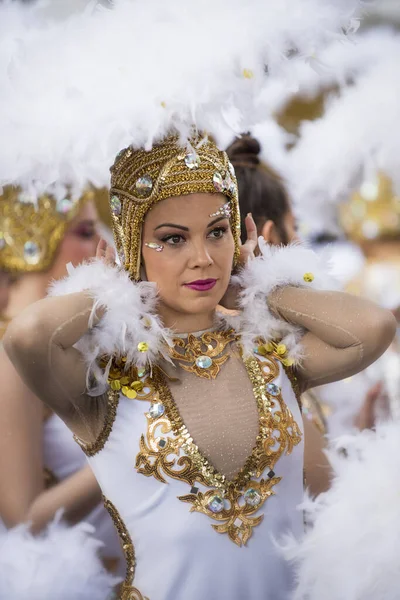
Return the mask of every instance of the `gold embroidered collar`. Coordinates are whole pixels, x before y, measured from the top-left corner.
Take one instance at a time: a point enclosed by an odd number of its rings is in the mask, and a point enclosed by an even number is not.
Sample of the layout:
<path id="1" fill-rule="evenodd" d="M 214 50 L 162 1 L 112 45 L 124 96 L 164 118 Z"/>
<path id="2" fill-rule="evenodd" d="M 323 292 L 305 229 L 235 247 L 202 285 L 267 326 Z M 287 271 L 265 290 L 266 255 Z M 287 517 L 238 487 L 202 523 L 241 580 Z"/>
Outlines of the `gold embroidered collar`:
<path id="1" fill-rule="evenodd" d="M 207 331 L 198 336 L 192 334 L 188 334 L 187 338 L 176 337 L 172 340 L 173 346 L 168 348 L 168 352 L 171 358 L 177 361 L 181 368 L 188 372 L 193 373 L 199 377 L 210 379 L 216 379 L 221 367 L 229 359 L 229 344 L 239 338 L 232 328 L 227 330 Z"/>

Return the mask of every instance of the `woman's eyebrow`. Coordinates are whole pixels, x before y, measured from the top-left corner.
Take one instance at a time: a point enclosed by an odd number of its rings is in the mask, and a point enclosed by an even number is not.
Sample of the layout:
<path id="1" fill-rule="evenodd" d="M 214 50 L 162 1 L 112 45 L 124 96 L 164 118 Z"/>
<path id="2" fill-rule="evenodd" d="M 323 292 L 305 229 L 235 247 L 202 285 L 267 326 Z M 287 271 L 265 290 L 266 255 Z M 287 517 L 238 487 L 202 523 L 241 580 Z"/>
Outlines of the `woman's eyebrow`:
<path id="1" fill-rule="evenodd" d="M 170 223 L 163 223 L 156 227 L 154 230 L 155 231 L 163 227 L 170 227 L 178 229 L 185 231 L 189 231 L 189 228 L 184 226 Z"/>
<path id="2" fill-rule="evenodd" d="M 227 216 L 223 215 L 218 217 L 209 223 L 207 227 L 211 227 L 212 226 L 218 222 L 222 220 L 224 220 L 228 218 Z"/>

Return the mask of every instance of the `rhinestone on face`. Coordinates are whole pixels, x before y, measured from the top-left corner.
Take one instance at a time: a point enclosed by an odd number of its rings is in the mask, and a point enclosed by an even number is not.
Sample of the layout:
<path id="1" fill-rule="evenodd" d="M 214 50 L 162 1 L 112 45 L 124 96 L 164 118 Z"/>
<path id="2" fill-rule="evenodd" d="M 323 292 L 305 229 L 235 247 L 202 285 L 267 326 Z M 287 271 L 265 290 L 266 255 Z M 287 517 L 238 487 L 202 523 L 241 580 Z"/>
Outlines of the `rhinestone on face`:
<path id="1" fill-rule="evenodd" d="M 24 244 L 24 249 L 23 251 L 25 260 L 28 264 L 33 265 L 37 264 L 39 262 L 41 253 L 39 247 L 35 242 L 29 241 Z"/>
<path id="2" fill-rule="evenodd" d="M 186 163 L 187 168 L 191 169 L 195 169 L 199 167 L 201 162 L 199 157 L 197 154 L 193 153 L 187 153 L 184 159 L 185 165 Z"/>
<path id="3" fill-rule="evenodd" d="M 144 198 L 149 196 L 150 195 L 153 188 L 153 183 L 152 179 L 149 175 L 145 175 L 140 177 L 136 180 L 135 186 L 137 195 Z"/>
<path id="4" fill-rule="evenodd" d="M 212 366 L 212 360 L 210 357 L 206 356 L 199 356 L 196 360 L 195 362 L 197 367 L 201 368 L 202 369 L 206 369 Z"/>
<path id="5" fill-rule="evenodd" d="M 224 192 L 225 190 L 224 180 L 220 172 L 215 172 L 213 176 L 213 182 L 215 189 L 219 192 Z"/>
<path id="6" fill-rule="evenodd" d="M 208 504 L 208 507 L 210 511 L 216 514 L 221 513 L 224 509 L 224 499 L 217 495 L 213 495 L 215 496 L 212 496 Z"/>
<path id="7" fill-rule="evenodd" d="M 121 214 L 121 203 L 118 197 L 119 196 L 113 195 L 110 200 L 110 207 L 112 214 L 117 216 Z"/>
<path id="8" fill-rule="evenodd" d="M 259 505 L 262 499 L 260 494 L 257 490 L 253 488 L 249 488 L 245 493 L 244 495 L 244 499 L 247 505 L 254 507 Z"/>
<path id="9" fill-rule="evenodd" d="M 71 211 L 74 206 L 74 201 L 68 198 L 64 198 L 58 201 L 57 200 L 56 208 L 57 212 L 61 214 L 66 215 Z"/>
<path id="10" fill-rule="evenodd" d="M 154 419 L 158 418 L 164 414 L 165 410 L 165 408 L 163 404 L 159 402 L 157 402 L 151 404 L 149 411 L 150 416 Z"/>
<path id="11" fill-rule="evenodd" d="M 280 392 L 280 388 L 275 384 L 273 383 L 268 383 L 266 386 L 266 392 L 273 396 L 278 396 Z"/>

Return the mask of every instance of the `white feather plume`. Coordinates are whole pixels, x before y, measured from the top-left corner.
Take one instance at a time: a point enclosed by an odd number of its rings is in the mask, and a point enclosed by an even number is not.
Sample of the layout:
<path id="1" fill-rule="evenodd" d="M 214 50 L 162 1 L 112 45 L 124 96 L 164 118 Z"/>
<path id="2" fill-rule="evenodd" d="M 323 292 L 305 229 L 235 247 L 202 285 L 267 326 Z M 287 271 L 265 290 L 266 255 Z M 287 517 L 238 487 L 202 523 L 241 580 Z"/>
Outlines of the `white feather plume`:
<path id="1" fill-rule="evenodd" d="M 276 288 L 287 285 L 299 287 L 308 287 L 312 289 L 333 289 L 336 285 L 334 281 L 330 276 L 329 258 L 319 256 L 311 250 L 299 244 L 294 244 L 284 247 L 277 247 L 266 243 L 261 236 L 258 241 L 261 255 L 253 260 L 249 261 L 246 266 L 235 279 L 235 283 L 241 288 L 240 304 L 241 312 L 238 323 L 234 326 L 242 333 L 242 343 L 246 352 L 251 352 L 255 341 L 259 336 L 267 340 L 280 340 L 287 346 L 289 355 L 293 359 L 300 360 L 302 353 L 300 341 L 303 334 L 303 330 L 273 315 L 268 306 L 267 299 L 270 293 Z M 314 280 L 306 282 L 304 276 L 310 272 Z"/>
<path id="2" fill-rule="evenodd" d="M 101 543 L 93 538 L 94 528 L 84 522 L 70 528 L 62 522 L 59 514 L 43 533 L 34 537 L 26 525 L 20 525 L 7 531 L 0 523 L 0 598 L 6 600 L 46 600 L 51 598 L 55 600 L 108 600 L 118 580 L 109 574 L 103 566 L 98 554 Z"/>
<path id="3" fill-rule="evenodd" d="M 400 43 L 397 51 L 359 78 L 356 82 L 343 90 L 339 98 L 332 100 L 323 117 L 315 122 L 304 122 L 301 129 L 300 140 L 290 154 L 289 176 L 293 184 L 292 189 L 298 203 L 310 214 L 316 211 L 320 214 L 348 197 L 364 180 L 376 175 L 376 171 L 383 171 L 393 180 L 396 189 L 400 192 L 400 172 L 398 166 L 398 157 L 400 153 L 400 138 L 397 125 L 400 121 Z"/>
<path id="4" fill-rule="evenodd" d="M 400 426 L 397 421 L 378 425 L 376 432 L 368 430 L 358 434 L 345 436 L 337 441 L 335 447 L 328 454 L 334 470 L 334 479 L 330 490 L 311 502 L 307 501 L 307 518 L 314 524 L 299 542 L 289 537 L 285 543 L 285 556 L 296 565 L 298 584 L 292 600 L 398 600 L 400 587 Z"/>
<path id="5" fill-rule="evenodd" d="M 300 56 L 308 57 L 327 42 L 343 36 L 343 29 L 355 26 L 352 16 L 359 0 L 234 0 L 201 0 L 195 4 L 182 0 L 164 1 L 116 0 L 113 10 L 97 8 L 46 28 L 35 43 L 23 35 L 17 51 L 1 69 L 0 124 L 2 143 L 0 150 L 0 184 L 15 182 L 34 187 L 39 192 L 58 180 L 81 188 L 87 180 L 99 186 L 107 182 L 109 167 L 118 151 L 128 144 L 148 147 L 173 126 L 185 137 L 193 123 L 200 128 L 222 137 L 248 129 L 254 118 L 254 100 L 266 78 L 265 64 L 271 76 L 289 61 L 288 55 L 295 49 Z"/>

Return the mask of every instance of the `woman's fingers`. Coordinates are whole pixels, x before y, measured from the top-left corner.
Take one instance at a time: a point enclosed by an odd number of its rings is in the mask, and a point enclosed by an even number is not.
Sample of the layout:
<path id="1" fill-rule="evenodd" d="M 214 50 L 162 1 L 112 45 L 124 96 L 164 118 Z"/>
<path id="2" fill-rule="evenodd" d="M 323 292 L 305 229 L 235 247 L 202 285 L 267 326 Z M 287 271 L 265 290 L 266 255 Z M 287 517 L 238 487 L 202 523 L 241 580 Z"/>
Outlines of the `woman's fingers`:
<path id="1" fill-rule="evenodd" d="M 111 246 L 109 246 L 105 240 L 101 239 L 98 244 L 96 252 L 96 258 L 102 260 L 106 264 L 111 266 L 115 265 L 116 256 L 115 249 Z"/>
<path id="2" fill-rule="evenodd" d="M 111 246 L 107 245 L 105 253 L 105 260 L 106 264 L 113 265 L 111 266 L 115 265 L 116 258 L 116 254 L 115 249 Z"/>
<path id="3" fill-rule="evenodd" d="M 257 228 L 256 224 L 253 218 L 251 213 L 250 213 L 246 216 L 245 220 L 247 239 L 247 241 L 251 241 L 251 242 L 256 244 L 257 246 L 258 241 Z"/>
<path id="4" fill-rule="evenodd" d="M 107 247 L 107 244 L 105 240 L 101 238 L 97 246 L 96 253 L 96 258 L 99 259 L 104 259 Z"/>
<path id="5" fill-rule="evenodd" d="M 257 229 L 256 224 L 250 212 L 245 218 L 246 234 L 247 238 L 245 243 L 241 247 L 241 253 L 242 261 L 247 261 L 248 257 L 253 257 L 258 244 L 258 240 Z"/>

